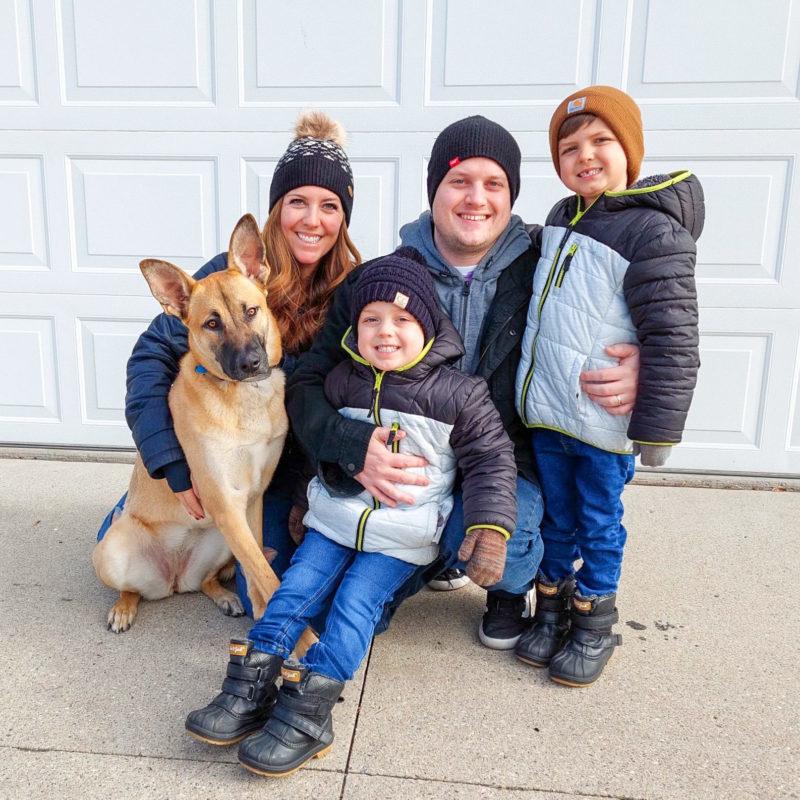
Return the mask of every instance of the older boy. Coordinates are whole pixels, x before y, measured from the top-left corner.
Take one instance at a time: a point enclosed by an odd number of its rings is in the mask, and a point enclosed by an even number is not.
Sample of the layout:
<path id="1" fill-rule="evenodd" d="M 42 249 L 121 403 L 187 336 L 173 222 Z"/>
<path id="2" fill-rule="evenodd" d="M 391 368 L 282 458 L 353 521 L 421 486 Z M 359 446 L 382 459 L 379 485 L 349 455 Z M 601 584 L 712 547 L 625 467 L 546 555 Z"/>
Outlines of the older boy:
<path id="1" fill-rule="evenodd" d="M 699 367 L 696 292 L 694 283 L 695 243 L 703 227 L 704 211 L 701 184 L 687 171 L 636 181 L 644 151 L 642 124 L 638 107 L 628 95 L 612 87 L 592 86 L 571 95 L 557 107 L 550 124 L 551 155 L 561 181 L 576 194 L 559 202 L 549 214 L 541 239 L 541 258 L 535 274 L 517 381 L 517 404 L 523 424 L 533 429 L 532 442 L 545 503 L 542 531 L 544 553 L 537 582 L 537 603 L 533 626 L 520 639 L 515 649 L 520 660 L 549 669 L 551 680 L 570 686 L 585 686 L 597 680 L 620 638 L 611 631 L 618 618 L 615 603 L 626 533 L 622 523 L 621 493 L 633 474 L 635 453 L 649 466 L 663 465 L 673 445 L 680 441 Z M 580 387 L 580 372 L 609 365 L 606 345 L 621 341 L 638 342 L 642 348 L 639 393 L 632 413 L 614 417 L 585 400 Z M 580 558 L 583 563 L 575 574 L 574 563 Z"/>

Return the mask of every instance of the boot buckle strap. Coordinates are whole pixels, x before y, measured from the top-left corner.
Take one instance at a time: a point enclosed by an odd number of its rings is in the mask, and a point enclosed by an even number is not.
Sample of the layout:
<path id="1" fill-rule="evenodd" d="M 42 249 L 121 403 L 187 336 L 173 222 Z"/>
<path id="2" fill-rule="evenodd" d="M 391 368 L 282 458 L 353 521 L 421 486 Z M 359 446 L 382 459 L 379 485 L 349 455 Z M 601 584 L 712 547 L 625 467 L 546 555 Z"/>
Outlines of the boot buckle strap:
<path id="1" fill-rule="evenodd" d="M 614 647 L 622 644 L 622 637 L 620 634 L 606 633 L 598 633 L 594 631 L 574 627 L 570 630 L 569 637 L 574 642 L 592 647 Z"/>
<path id="2" fill-rule="evenodd" d="M 573 614 L 571 619 L 573 627 L 588 630 L 608 629 L 618 621 L 619 616 L 617 610 L 611 613 L 598 616 L 585 616 L 577 614 Z"/>
<path id="3" fill-rule="evenodd" d="M 323 743 L 327 744 L 333 741 L 333 733 L 313 722 L 301 714 L 298 714 L 284 707 L 283 702 L 286 697 L 282 697 L 279 703 L 272 712 L 271 719 L 277 720 L 286 724 L 308 735 L 314 739 Z"/>
<path id="4" fill-rule="evenodd" d="M 566 623 L 567 617 L 563 610 L 559 611 L 537 608 L 534 614 L 533 621 L 539 623 L 549 623 L 553 624 Z"/>
<path id="5" fill-rule="evenodd" d="M 222 687 L 222 691 L 242 698 L 251 701 L 254 699 L 257 686 L 254 683 L 241 681 L 231 677 L 226 677 L 223 682 Z"/>
<path id="6" fill-rule="evenodd" d="M 263 672 L 262 667 L 252 667 L 229 662 L 227 668 L 226 675 L 231 678 L 245 681 L 256 682 L 260 680 Z"/>
<path id="7" fill-rule="evenodd" d="M 323 700 L 315 699 L 311 697 L 296 697 L 284 691 L 281 695 L 281 705 L 293 712 L 301 714 L 313 715 L 315 716 L 328 713 L 328 708 L 330 704 Z"/>

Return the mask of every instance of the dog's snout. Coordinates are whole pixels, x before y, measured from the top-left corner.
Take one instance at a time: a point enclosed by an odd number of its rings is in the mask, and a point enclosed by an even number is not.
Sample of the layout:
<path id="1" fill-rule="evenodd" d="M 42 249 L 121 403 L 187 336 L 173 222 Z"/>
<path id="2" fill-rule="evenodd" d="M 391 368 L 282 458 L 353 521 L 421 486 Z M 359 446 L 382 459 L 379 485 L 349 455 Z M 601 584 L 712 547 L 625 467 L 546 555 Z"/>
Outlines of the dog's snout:
<path id="1" fill-rule="evenodd" d="M 258 339 L 248 342 L 245 346 L 236 348 L 223 346 L 221 362 L 224 370 L 229 377 L 235 380 L 245 380 L 264 377 L 269 373 L 269 367 L 266 352 L 262 343 Z"/>

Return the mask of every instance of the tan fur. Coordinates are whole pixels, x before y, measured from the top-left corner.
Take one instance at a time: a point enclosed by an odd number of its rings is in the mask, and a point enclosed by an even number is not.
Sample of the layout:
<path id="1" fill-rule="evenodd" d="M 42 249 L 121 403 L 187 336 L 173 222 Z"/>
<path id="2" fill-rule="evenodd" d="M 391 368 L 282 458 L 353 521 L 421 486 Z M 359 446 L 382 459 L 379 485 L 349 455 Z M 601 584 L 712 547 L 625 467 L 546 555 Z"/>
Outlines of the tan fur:
<path id="1" fill-rule="evenodd" d="M 108 617 L 108 627 L 115 632 L 127 631 L 136 615 L 140 599 L 158 599 L 176 592 L 203 591 L 228 615 L 244 614 L 240 598 L 220 585 L 220 576 L 229 576 L 232 556 L 242 564 L 256 618 L 260 617 L 279 582 L 263 554 L 261 536 L 262 497 L 277 465 L 288 428 L 284 402 L 284 374 L 276 367 L 281 357 L 280 333 L 264 297 L 269 271 L 255 218 L 247 214 L 237 225 L 231 238 L 228 268 L 197 282 L 169 263 L 149 259 L 140 264 L 154 294 L 166 311 L 180 317 L 189 330 L 189 352 L 184 356 L 168 399 L 176 431 L 191 471 L 193 485 L 207 514 L 204 520 L 193 520 L 164 480 L 152 480 L 137 457 L 124 509 L 95 548 L 91 559 L 102 583 L 121 592 Z M 244 379 L 232 379 L 230 372 L 237 372 L 224 352 L 250 352 L 255 342 L 264 344 L 258 370 Z M 316 640 L 308 630 L 296 649 L 301 653 Z M 198 363 L 209 371 L 205 374 L 196 373 Z M 212 317 L 218 324 L 212 331 L 207 324 Z"/>
<path id="2" fill-rule="evenodd" d="M 299 117 L 295 126 L 295 138 L 311 137 L 319 139 L 332 140 L 342 148 L 346 145 L 346 133 L 344 129 L 339 123 L 320 111 L 308 111 Z"/>

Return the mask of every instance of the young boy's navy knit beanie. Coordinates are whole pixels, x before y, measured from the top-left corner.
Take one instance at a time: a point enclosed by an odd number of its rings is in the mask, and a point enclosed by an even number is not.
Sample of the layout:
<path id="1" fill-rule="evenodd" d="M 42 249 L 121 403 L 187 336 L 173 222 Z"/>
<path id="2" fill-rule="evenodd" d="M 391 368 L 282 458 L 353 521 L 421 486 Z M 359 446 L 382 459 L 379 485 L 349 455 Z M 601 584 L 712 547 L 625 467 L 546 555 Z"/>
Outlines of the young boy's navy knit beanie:
<path id="1" fill-rule="evenodd" d="M 355 329 L 362 310 L 369 303 L 379 301 L 391 303 L 409 312 L 419 323 L 423 330 L 426 342 L 435 335 L 440 312 L 435 286 L 427 264 L 421 254 L 413 247 L 401 247 L 393 253 L 377 260 L 366 266 L 358 277 L 353 292 L 353 310 L 352 323 Z"/>

